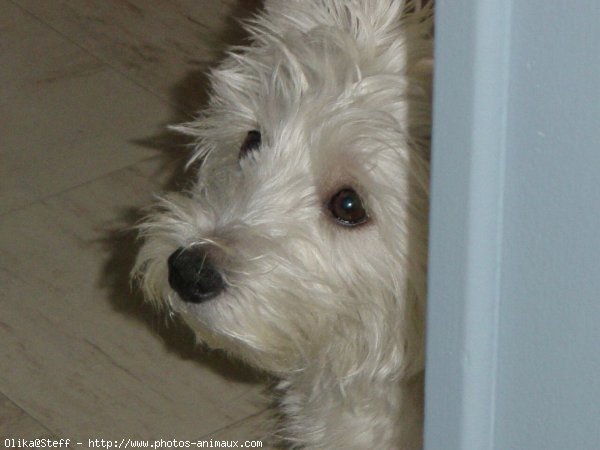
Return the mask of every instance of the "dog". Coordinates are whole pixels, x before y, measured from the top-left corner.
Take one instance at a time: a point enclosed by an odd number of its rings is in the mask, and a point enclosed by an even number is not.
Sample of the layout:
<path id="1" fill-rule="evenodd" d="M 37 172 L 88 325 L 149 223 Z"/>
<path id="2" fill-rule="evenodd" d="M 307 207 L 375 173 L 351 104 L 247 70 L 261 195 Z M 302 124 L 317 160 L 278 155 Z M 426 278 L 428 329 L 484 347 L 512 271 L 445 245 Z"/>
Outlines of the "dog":
<path id="1" fill-rule="evenodd" d="M 250 44 L 232 49 L 225 60 L 210 73 L 212 89 L 209 105 L 196 119 L 175 129 L 192 136 L 196 145 L 189 163 L 198 169 L 193 183 L 184 192 L 165 194 L 140 227 L 143 243 L 133 273 L 149 300 L 183 317 L 202 341 L 277 377 L 282 421 L 277 432 L 291 448 L 348 449 L 419 449 L 422 445 L 425 299 L 426 292 L 433 15 L 433 6 L 428 0 L 266 0 L 264 11 L 246 23 Z"/>

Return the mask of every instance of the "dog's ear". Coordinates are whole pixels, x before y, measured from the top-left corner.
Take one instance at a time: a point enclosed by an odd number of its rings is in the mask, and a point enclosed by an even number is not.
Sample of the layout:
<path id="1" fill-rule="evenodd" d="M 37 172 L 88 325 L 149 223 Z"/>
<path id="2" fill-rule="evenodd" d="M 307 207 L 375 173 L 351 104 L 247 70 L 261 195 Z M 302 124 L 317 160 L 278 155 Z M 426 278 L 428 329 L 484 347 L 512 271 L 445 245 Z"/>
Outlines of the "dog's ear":
<path id="1" fill-rule="evenodd" d="M 347 30 L 358 40 L 376 37 L 408 24 L 418 22 L 427 22 L 431 17 L 433 6 L 433 0 L 288 0 L 265 0 L 265 9 L 274 20 L 282 21 L 281 25 L 288 29 L 296 29 L 304 33 L 309 33 L 313 29 L 320 26 L 330 26 Z"/>

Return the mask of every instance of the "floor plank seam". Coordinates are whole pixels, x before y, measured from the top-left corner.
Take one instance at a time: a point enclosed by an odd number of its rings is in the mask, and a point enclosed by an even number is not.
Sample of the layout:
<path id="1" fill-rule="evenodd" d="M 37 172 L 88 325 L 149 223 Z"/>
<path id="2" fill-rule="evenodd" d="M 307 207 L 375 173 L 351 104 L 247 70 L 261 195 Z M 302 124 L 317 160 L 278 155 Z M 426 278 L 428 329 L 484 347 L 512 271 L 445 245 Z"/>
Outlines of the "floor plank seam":
<path id="1" fill-rule="evenodd" d="M 18 409 L 23 412 L 23 413 L 40 427 L 53 436 L 57 436 L 59 435 L 37 418 L 33 415 L 26 408 L 19 404 L 19 402 L 12 398 L 11 398 L 9 394 L 5 392 L 0 390 L 0 395 L 4 396 L 4 397 Z M 23 437 L 26 438 L 26 436 Z"/>
<path id="2" fill-rule="evenodd" d="M 54 198 L 68 193 L 85 186 L 99 181 L 115 174 L 129 169 L 139 164 L 155 160 L 158 156 L 150 156 L 116 169 L 107 172 L 91 179 L 59 191 L 37 199 L 15 208 L 0 212 L 0 220 L 5 219 L 8 215 L 22 211 L 41 203 L 48 201 Z"/>
<path id="3" fill-rule="evenodd" d="M 70 43 L 74 45 L 91 57 L 104 64 L 118 75 L 124 78 L 125 80 L 142 89 L 156 98 L 164 102 L 175 109 L 179 113 L 188 116 L 191 121 L 193 118 L 193 114 L 189 112 L 189 109 L 169 99 L 164 97 L 153 90 L 147 87 L 129 74 L 113 64 L 109 61 L 82 45 L 71 37 L 55 27 L 25 7 L 14 0 L 7 0 L 12 4 L 28 15 L 54 32 Z"/>

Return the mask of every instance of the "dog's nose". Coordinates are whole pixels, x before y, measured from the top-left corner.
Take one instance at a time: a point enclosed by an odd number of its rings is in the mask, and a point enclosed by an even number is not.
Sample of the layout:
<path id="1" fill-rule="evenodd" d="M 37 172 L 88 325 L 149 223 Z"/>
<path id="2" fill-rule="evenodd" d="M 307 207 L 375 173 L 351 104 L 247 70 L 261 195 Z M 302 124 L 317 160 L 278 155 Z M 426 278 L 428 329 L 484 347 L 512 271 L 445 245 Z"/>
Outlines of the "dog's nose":
<path id="1" fill-rule="evenodd" d="M 182 300 L 192 303 L 200 303 L 212 299 L 221 293 L 225 287 L 222 277 L 211 262 L 206 252 L 201 247 L 190 247 L 188 248 L 180 248 L 173 253 L 168 259 L 168 264 L 169 274 L 168 278 L 170 286 L 175 290 Z"/>

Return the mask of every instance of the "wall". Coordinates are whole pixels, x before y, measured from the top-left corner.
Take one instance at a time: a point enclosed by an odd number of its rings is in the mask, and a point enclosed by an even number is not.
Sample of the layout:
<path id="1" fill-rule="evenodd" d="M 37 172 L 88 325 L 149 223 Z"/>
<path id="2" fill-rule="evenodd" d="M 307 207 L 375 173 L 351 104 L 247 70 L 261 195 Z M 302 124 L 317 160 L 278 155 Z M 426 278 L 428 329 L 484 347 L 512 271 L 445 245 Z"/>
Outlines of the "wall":
<path id="1" fill-rule="evenodd" d="M 433 169 L 427 391 L 426 446 L 427 450 L 600 449 L 600 174 L 600 3 L 595 0 L 557 1 L 530 0 L 526 2 L 449 0 L 437 2 Z"/>

